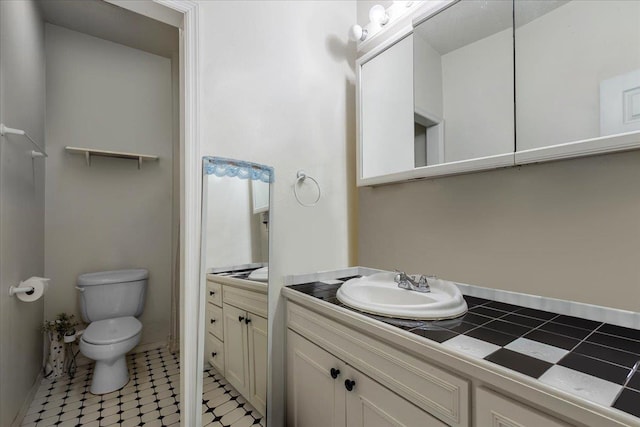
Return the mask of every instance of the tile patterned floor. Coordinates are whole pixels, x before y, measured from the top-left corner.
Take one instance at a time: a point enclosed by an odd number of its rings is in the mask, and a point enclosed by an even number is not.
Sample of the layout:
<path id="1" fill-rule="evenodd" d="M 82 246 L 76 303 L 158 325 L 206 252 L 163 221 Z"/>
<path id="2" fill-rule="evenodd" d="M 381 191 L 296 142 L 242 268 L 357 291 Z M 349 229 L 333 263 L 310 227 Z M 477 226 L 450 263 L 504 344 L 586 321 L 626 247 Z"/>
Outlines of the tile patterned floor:
<path id="1" fill-rule="evenodd" d="M 180 399 L 179 392 L 180 372 L 178 354 L 171 354 L 167 349 L 157 349 L 127 356 L 131 378 L 130 382 L 121 390 L 101 396 L 92 395 L 89 391 L 92 371 L 91 366 L 80 367 L 73 378 L 44 379 L 23 421 L 23 426 L 77 426 L 88 427 L 111 426 L 179 426 L 180 418 L 179 403 Z M 237 427 L 256 425 L 264 425 L 264 420 L 224 379 L 221 375 L 211 368 L 204 371 L 203 410 L 203 425 L 214 427 L 230 426 Z"/>
<path id="2" fill-rule="evenodd" d="M 440 321 L 412 321 L 362 314 L 403 329 L 475 357 L 483 359 L 537 379 L 544 383 L 606 406 L 610 406 L 640 418 L 640 331 L 609 324 L 468 296 L 464 296 L 470 309 L 466 314 L 456 319 Z M 343 304 L 336 297 L 336 292 L 343 282 L 353 277 L 346 277 L 339 280 L 299 284 L 288 287 L 356 312 Z"/>

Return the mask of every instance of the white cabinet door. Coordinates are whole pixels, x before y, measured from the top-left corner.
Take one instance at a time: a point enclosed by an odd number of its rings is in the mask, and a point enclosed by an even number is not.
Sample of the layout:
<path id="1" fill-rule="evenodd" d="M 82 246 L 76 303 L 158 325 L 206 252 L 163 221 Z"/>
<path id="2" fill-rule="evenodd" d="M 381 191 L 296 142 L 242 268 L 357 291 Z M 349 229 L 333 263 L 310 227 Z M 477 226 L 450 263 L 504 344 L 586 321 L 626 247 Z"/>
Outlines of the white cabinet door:
<path id="1" fill-rule="evenodd" d="M 206 303 L 206 317 L 205 322 L 207 331 L 216 337 L 221 340 L 223 339 L 223 321 L 222 310 L 221 308 L 210 303 Z"/>
<path id="2" fill-rule="evenodd" d="M 410 35 L 387 49 L 362 65 L 360 77 L 360 157 L 361 165 L 360 178 L 370 178 L 397 172 L 402 172 L 414 169 L 414 120 L 413 65 L 413 35 Z"/>
<path id="3" fill-rule="evenodd" d="M 219 373 L 224 374 L 225 370 L 224 365 L 224 349 L 223 342 L 210 333 L 207 333 L 206 336 L 205 346 L 206 350 L 205 356 L 211 366 L 213 366 Z"/>
<path id="4" fill-rule="evenodd" d="M 238 309 L 225 303 L 223 307 L 224 350 L 225 356 L 225 378 L 235 387 L 238 392 L 244 396 L 248 395 L 249 386 L 248 381 L 248 356 L 247 329 L 245 324 L 246 312 Z"/>
<path id="5" fill-rule="evenodd" d="M 476 425 L 481 426 L 508 427 L 569 427 L 569 425 L 547 415 L 521 404 L 501 396 L 483 388 L 478 388 L 476 394 Z"/>
<path id="6" fill-rule="evenodd" d="M 347 427 L 398 427 L 403 426 L 410 427 L 414 426 L 429 427 L 447 427 L 442 422 L 398 395 L 353 368 L 349 367 L 342 382 L 346 391 L 346 407 Z"/>
<path id="7" fill-rule="evenodd" d="M 267 381 L 267 355 L 268 341 L 267 336 L 268 324 L 267 319 L 249 312 L 248 315 L 249 323 L 247 324 L 248 342 L 249 380 L 249 400 L 258 412 L 265 415 L 266 403 Z"/>
<path id="8" fill-rule="evenodd" d="M 288 329 L 287 340 L 288 353 L 287 360 L 287 400 L 287 426 L 292 427 L 346 427 L 345 408 L 344 363 L 329 353 Z"/>

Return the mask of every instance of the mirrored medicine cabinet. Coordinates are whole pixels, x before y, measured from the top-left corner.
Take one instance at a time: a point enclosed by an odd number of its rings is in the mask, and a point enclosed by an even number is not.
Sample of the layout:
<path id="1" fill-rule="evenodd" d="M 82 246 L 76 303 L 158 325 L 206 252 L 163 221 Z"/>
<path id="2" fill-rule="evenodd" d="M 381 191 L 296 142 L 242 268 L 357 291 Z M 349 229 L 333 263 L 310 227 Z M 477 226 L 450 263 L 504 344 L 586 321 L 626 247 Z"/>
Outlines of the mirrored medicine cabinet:
<path id="1" fill-rule="evenodd" d="M 449 175 L 523 164 L 640 148 L 640 2 L 607 0 L 514 0 L 461 0 L 444 2 L 428 2 L 414 13 L 412 24 L 359 58 L 357 62 L 358 156 L 358 186 L 376 185 L 415 179 Z"/>

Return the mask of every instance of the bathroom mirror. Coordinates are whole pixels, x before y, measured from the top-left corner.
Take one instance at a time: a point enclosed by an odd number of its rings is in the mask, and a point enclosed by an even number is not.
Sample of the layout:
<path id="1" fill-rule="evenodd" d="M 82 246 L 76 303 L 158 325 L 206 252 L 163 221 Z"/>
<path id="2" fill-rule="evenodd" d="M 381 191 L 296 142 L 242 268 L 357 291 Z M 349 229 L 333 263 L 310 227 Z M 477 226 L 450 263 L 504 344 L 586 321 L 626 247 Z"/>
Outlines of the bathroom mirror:
<path id="1" fill-rule="evenodd" d="M 551 155 L 567 157 L 627 148 L 640 142 L 640 1 L 593 0 L 589 1 L 528 0 L 515 2 L 515 19 L 517 131 L 517 148 L 516 159 L 523 162 L 540 160 Z"/>
<path id="2" fill-rule="evenodd" d="M 225 425 L 236 423 L 265 425 L 267 382 L 267 307 L 270 193 L 274 176 L 272 167 L 244 161 L 214 157 L 203 157 L 202 266 L 205 279 L 201 289 L 202 327 L 200 334 L 203 351 L 201 362 L 203 398 L 202 426 L 215 425 L 222 420 Z"/>
<path id="3" fill-rule="evenodd" d="M 414 28 L 413 45 L 413 86 L 415 147 L 414 152 L 414 168 L 512 153 L 514 149 L 514 126 L 512 2 L 502 0 L 474 1 L 462 0 L 430 17 Z"/>
<path id="4" fill-rule="evenodd" d="M 358 170 L 358 186 L 371 185 L 435 176 L 440 176 L 514 165 L 514 84 L 513 3 L 505 0 L 462 0 L 433 6 L 427 15 L 415 19 L 413 31 L 383 44 L 357 60 L 359 137 Z"/>

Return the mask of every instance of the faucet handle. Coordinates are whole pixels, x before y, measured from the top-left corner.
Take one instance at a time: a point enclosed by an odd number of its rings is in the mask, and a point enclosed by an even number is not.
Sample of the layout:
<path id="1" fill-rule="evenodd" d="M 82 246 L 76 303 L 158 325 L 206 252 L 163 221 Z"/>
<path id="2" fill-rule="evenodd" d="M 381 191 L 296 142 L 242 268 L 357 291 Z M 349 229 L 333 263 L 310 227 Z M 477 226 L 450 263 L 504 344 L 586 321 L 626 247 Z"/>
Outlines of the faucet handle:
<path id="1" fill-rule="evenodd" d="M 397 269 L 394 269 L 394 270 L 397 274 L 395 275 L 394 280 L 397 283 L 407 281 L 407 277 L 406 273 Z"/>

